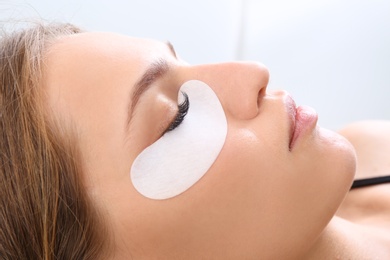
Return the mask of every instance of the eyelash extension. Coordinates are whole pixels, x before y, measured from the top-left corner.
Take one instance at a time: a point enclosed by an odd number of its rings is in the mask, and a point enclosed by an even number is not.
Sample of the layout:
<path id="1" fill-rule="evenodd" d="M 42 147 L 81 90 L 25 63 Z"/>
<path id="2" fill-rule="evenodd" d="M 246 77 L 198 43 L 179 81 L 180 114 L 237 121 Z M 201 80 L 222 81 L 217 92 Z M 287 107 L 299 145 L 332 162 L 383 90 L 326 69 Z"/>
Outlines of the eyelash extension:
<path id="1" fill-rule="evenodd" d="M 181 92 L 183 95 L 185 99 L 184 100 L 181 104 L 178 105 L 178 111 L 175 118 L 174 119 L 169 126 L 165 132 L 169 132 L 173 130 L 179 126 L 183 121 L 185 117 L 188 112 L 189 108 L 190 105 L 188 96 L 185 92 Z"/>

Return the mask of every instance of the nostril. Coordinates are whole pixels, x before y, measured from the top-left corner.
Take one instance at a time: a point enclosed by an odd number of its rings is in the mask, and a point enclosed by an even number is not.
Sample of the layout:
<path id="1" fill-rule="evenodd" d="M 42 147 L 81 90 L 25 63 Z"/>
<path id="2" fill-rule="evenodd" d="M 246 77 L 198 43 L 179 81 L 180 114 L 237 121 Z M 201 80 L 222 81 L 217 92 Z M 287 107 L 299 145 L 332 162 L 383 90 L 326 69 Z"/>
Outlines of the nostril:
<path id="1" fill-rule="evenodd" d="M 258 90 L 257 103 L 257 107 L 258 111 L 260 109 L 261 103 L 263 99 L 266 94 L 266 87 L 261 87 L 259 91 Z"/>

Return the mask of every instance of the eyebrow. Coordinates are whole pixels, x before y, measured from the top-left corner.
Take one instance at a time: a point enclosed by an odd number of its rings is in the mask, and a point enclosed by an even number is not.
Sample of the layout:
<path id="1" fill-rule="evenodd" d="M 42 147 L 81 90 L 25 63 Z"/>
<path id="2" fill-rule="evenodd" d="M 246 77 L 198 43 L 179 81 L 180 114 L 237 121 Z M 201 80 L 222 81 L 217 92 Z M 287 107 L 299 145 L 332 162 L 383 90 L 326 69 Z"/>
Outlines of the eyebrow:
<path id="1" fill-rule="evenodd" d="M 171 52 L 173 56 L 177 59 L 177 55 L 175 50 L 171 42 L 167 41 L 166 43 Z"/>
<path id="2" fill-rule="evenodd" d="M 167 61 L 164 59 L 159 59 L 154 62 L 150 64 L 148 68 L 134 86 L 134 90 L 128 106 L 128 115 L 126 127 L 128 128 L 130 126 L 131 120 L 133 116 L 133 113 L 142 94 L 146 92 L 154 82 L 161 78 L 169 71 L 169 67 Z"/>
<path id="3" fill-rule="evenodd" d="M 133 113 L 140 98 L 142 94 L 146 92 L 154 82 L 161 78 L 168 72 L 170 68 L 166 60 L 161 58 L 150 64 L 148 68 L 140 78 L 135 84 L 133 89 L 134 89 L 130 102 L 128 106 L 128 115 L 126 127 L 127 131 L 130 125 L 132 117 L 133 117 Z M 167 45 L 172 55 L 177 59 L 176 53 L 173 46 L 170 42 L 166 42 L 166 46 Z"/>

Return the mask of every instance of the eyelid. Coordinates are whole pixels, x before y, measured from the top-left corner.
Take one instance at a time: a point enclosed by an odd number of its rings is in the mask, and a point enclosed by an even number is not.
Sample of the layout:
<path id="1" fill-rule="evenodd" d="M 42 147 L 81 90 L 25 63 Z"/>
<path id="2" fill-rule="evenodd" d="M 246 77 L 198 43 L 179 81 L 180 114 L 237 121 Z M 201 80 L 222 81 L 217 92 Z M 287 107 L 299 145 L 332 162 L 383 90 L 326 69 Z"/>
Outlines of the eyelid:
<path id="1" fill-rule="evenodd" d="M 185 92 L 180 91 L 184 98 L 183 102 L 179 103 L 178 106 L 178 110 L 175 116 L 170 124 L 163 134 L 164 134 L 171 131 L 180 126 L 188 112 L 190 104 L 188 96 Z"/>

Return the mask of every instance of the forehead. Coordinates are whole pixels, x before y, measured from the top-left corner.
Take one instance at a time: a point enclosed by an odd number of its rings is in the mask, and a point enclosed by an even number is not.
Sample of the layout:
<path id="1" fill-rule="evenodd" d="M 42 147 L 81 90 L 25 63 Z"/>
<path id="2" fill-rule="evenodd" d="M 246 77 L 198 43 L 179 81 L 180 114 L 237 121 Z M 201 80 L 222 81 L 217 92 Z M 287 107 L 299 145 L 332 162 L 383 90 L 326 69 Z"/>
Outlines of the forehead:
<path id="1" fill-rule="evenodd" d="M 61 115 L 65 113 L 74 118 L 88 118 L 89 108 L 95 106 L 96 100 L 105 101 L 104 97 L 117 94 L 119 96 L 130 91 L 130 87 L 135 83 L 149 65 L 157 59 L 162 58 L 170 59 L 170 51 L 167 44 L 154 40 L 135 38 L 113 33 L 97 32 L 88 32 L 60 37 L 52 43 L 45 54 L 43 70 L 43 89 L 47 98 L 47 103 L 56 113 Z"/>
<path id="2" fill-rule="evenodd" d="M 128 84 L 135 83 L 136 80 L 149 65 L 151 63 L 160 58 L 170 59 L 170 50 L 166 44 L 158 41 L 147 39 L 135 38 L 113 33 L 99 32 L 89 32 L 65 36 L 59 38 L 51 45 L 45 55 L 44 70 L 44 80 L 47 90 L 52 94 L 58 90 L 65 89 L 72 91 L 77 86 L 83 85 L 83 89 L 77 89 L 81 97 L 83 90 L 88 90 L 87 86 L 97 86 L 106 81 L 108 83 L 121 79 L 126 79 Z M 61 92 L 62 95 L 67 93 Z"/>
<path id="3" fill-rule="evenodd" d="M 119 34 L 98 32 L 89 32 L 60 37 L 51 44 L 44 56 L 42 88 L 45 106 L 48 107 L 48 114 L 59 119 L 61 123 L 66 122 L 73 123 L 83 135 L 81 146 L 86 150 L 97 140 L 103 140 L 96 145 L 102 145 L 103 141 L 108 140 L 105 147 L 109 147 L 110 143 L 122 143 L 117 140 L 113 142 L 112 139 L 119 138 L 119 134 L 115 135 L 110 127 L 117 129 L 124 129 L 128 101 L 134 85 L 149 66 L 157 59 L 173 59 L 168 46 L 164 43 L 153 40 L 128 37 Z"/>
<path id="4" fill-rule="evenodd" d="M 159 55 L 168 51 L 166 44 L 155 40 L 130 37 L 120 34 L 105 32 L 85 32 L 87 33 L 82 33 L 60 37 L 51 47 L 48 53 L 53 59 L 53 54 L 58 58 L 63 58 L 73 56 L 73 58 L 91 56 L 88 58 L 109 58 L 112 60 L 117 60 L 132 58 L 134 62 L 152 59 Z"/>

